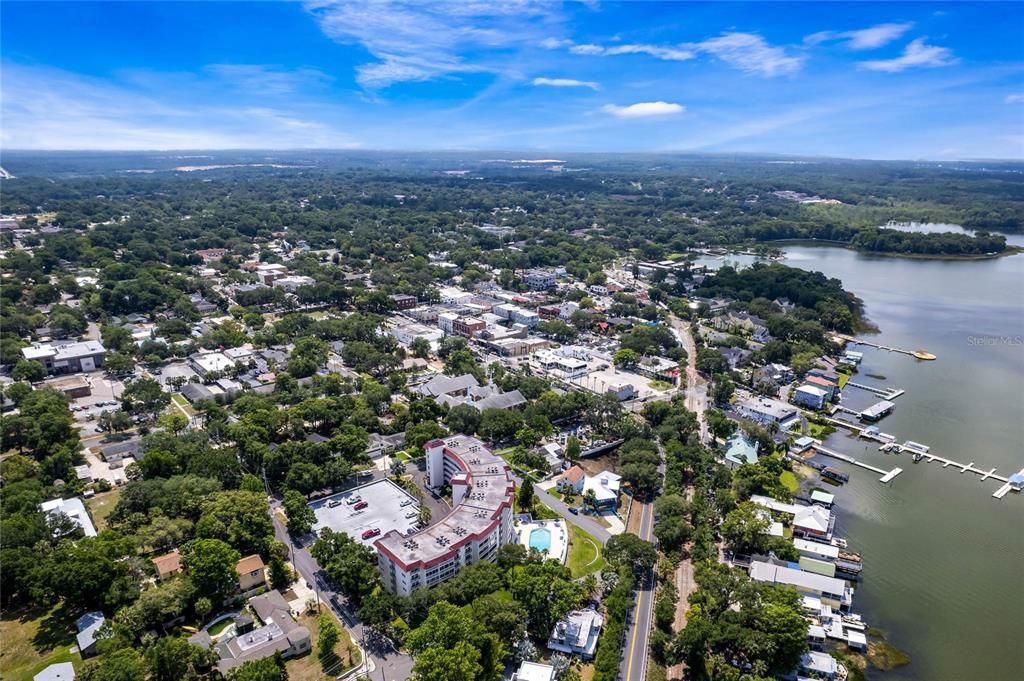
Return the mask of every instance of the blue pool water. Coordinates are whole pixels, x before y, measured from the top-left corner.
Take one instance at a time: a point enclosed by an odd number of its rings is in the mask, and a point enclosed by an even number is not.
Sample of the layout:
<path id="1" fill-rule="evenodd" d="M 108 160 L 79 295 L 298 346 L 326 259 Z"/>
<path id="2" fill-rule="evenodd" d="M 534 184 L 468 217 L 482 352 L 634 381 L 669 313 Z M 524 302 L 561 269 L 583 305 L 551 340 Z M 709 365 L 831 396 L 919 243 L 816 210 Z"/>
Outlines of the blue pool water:
<path id="1" fill-rule="evenodd" d="M 547 551 L 550 549 L 551 541 L 551 534 L 549 530 L 544 528 L 536 528 L 531 531 L 529 541 L 529 545 L 530 547 L 539 551 Z"/>

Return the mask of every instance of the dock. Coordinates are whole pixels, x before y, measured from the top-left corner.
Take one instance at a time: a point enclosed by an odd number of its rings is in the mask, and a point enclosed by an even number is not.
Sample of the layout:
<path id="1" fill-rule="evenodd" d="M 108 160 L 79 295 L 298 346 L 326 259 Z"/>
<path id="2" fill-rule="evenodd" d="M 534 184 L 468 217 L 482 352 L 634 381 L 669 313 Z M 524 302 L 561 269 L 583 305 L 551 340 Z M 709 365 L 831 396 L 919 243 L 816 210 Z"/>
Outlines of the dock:
<path id="1" fill-rule="evenodd" d="M 1008 478 L 1005 482 L 992 496 L 997 499 L 1000 499 L 1013 489 L 1020 491 L 1020 486 L 1015 486 Z M 1011 478 L 1018 478 L 1024 475 L 1024 467 L 1015 476 L 1011 476 Z M 990 477 L 987 474 L 983 479 Z"/>
<path id="2" fill-rule="evenodd" d="M 881 475 L 880 482 L 886 483 L 889 482 L 901 473 L 903 469 L 897 468 L 887 471 L 857 460 L 852 457 L 824 447 L 819 443 L 814 448 L 817 453 L 872 471 Z"/>
<path id="3" fill-rule="evenodd" d="M 852 381 L 847 381 L 846 386 L 850 386 L 873 393 L 880 396 L 885 400 L 890 401 L 895 399 L 905 394 L 905 390 L 897 388 L 879 388 Z"/>
<path id="4" fill-rule="evenodd" d="M 876 343 L 859 339 L 843 334 L 837 334 L 836 338 L 849 343 L 871 347 L 882 350 L 903 354 L 914 357 L 917 359 L 929 361 L 937 359 L 937 356 L 925 350 L 910 350 L 883 345 Z"/>

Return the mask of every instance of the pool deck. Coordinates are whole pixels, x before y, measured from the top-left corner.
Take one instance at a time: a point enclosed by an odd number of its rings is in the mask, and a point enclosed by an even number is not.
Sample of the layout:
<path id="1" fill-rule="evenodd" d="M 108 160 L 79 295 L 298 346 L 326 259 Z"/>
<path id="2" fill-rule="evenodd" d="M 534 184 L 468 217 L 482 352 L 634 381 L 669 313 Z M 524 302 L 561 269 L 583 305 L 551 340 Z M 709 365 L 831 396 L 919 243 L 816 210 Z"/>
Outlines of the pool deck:
<path id="1" fill-rule="evenodd" d="M 528 549 L 531 549 L 530 542 L 531 533 L 537 529 L 547 529 L 550 533 L 550 546 L 547 557 L 553 558 L 564 564 L 567 558 L 569 542 L 568 528 L 564 519 L 557 520 L 534 520 L 527 522 L 517 521 L 515 527 L 518 534 L 519 543 Z"/>

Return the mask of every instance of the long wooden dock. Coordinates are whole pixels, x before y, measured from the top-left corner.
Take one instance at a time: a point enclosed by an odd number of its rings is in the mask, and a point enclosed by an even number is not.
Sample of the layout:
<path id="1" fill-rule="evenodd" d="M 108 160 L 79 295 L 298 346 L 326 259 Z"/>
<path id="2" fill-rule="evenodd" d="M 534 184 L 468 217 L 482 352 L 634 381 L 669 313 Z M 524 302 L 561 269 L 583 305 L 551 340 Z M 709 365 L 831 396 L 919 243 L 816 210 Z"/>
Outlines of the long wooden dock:
<path id="1" fill-rule="evenodd" d="M 890 471 L 886 471 L 866 463 L 857 460 L 852 457 L 824 447 L 819 441 L 814 448 L 817 453 L 872 471 L 881 475 L 880 482 L 889 482 L 903 471 L 899 468 L 895 468 Z"/>
<path id="2" fill-rule="evenodd" d="M 889 401 L 893 400 L 905 394 L 905 390 L 897 388 L 878 388 L 859 383 L 852 381 L 847 381 L 846 385 L 870 392 L 880 396 Z"/>
<path id="3" fill-rule="evenodd" d="M 836 334 L 836 338 L 838 338 L 849 343 L 871 347 L 882 350 L 904 354 L 914 357 L 921 360 L 933 360 L 937 359 L 936 355 L 924 350 L 909 350 L 880 344 L 856 338 L 843 334 Z"/>
<path id="4" fill-rule="evenodd" d="M 1000 499 L 1008 493 L 1012 488 L 1011 482 L 1007 481 L 992 495 L 995 499 Z M 1024 475 L 1024 467 L 1019 471 L 1018 475 Z"/>

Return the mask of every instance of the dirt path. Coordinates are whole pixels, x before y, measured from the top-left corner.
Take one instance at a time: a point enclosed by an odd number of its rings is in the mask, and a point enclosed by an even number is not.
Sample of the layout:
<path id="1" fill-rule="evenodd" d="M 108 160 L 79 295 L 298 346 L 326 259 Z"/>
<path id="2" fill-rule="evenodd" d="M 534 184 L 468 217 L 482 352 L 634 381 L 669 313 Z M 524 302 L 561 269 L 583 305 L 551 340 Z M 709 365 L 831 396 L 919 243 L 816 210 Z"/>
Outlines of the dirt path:
<path id="1" fill-rule="evenodd" d="M 697 371 L 696 364 L 697 348 L 689 324 L 673 315 L 669 319 L 687 354 L 686 376 L 687 376 L 686 394 L 684 403 L 687 409 L 697 414 L 702 441 L 706 440 L 708 433 L 707 425 L 704 414 L 707 408 L 707 384 Z"/>

